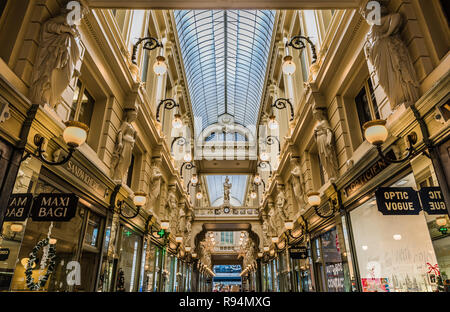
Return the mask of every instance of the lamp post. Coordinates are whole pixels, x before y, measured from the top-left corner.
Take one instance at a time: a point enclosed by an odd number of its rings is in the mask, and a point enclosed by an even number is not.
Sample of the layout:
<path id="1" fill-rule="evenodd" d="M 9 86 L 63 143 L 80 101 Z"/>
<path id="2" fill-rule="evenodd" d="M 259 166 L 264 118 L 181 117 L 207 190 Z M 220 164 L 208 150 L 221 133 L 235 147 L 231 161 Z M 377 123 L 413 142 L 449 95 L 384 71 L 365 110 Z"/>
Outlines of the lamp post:
<path id="1" fill-rule="evenodd" d="M 273 172 L 272 169 L 272 167 L 269 161 L 260 161 L 257 166 L 258 167 L 264 169 L 268 167 L 269 167 L 270 175 L 271 177 Z"/>

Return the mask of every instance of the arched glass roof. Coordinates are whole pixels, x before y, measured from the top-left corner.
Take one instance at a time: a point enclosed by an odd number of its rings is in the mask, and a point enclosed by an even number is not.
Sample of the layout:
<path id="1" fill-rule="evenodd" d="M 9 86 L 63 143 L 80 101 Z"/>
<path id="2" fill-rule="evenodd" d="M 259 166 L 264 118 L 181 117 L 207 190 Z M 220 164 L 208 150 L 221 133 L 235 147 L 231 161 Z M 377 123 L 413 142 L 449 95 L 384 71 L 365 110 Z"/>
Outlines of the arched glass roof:
<path id="1" fill-rule="evenodd" d="M 236 122 L 246 126 L 251 125 L 256 125 L 261 99 L 275 16 L 275 11 L 265 10 L 176 10 L 174 13 L 179 40 L 187 78 L 187 82 L 193 107 L 194 116 L 202 117 L 202 129 L 217 122 L 218 116 L 227 113 L 233 115 Z"/>

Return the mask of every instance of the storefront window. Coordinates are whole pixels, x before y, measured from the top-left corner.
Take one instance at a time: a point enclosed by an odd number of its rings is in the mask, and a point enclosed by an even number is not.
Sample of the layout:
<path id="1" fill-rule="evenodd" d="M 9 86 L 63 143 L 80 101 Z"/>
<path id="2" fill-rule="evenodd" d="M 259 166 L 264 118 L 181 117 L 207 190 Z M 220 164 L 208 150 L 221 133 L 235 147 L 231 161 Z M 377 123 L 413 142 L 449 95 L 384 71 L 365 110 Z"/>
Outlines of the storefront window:
<path id="1" fill-rule="evenodd" d="M 419 292 L 434 291 L 437 287 L 437 277 L 429 267 L 437 265 L 436 257 L 423 211 L 416 215 L 383 215 L 378 209 L 375 198 L 371 198 L 350 213 L 358 265 L 361 279 L 362 290 L 366 292 L 404 292 L 408 291 Z M 412 173 L 391 185 L 398 187 L 417 187 Z"/>
<path id="2" fill-rule="evenodd" d="M 152 287 L 154 283 L 155 273 L 154 275 L 155 270 L 155 266 L 156 258 L 159 254 L 157 252 L 157 248 L 150 240 L 146 240 L 146 249 L 144 253 L 145 255 L 145 259 L 143 262 L 145 263 L 143 271 L 143 276 L 142 291 L 147 292 L 151 292 L 156 290 L 152 289 Z"/>
<path id="3" fill-rule="evenodd" d="M 132 292 L 137 290 L 140 262 L 140 252 L 142 237 L 126 226 L 122 226 L 120 234 L 121 236 L 120 247 L 120 258 L 119 260 L 116 290 L 121 291 Z"/>

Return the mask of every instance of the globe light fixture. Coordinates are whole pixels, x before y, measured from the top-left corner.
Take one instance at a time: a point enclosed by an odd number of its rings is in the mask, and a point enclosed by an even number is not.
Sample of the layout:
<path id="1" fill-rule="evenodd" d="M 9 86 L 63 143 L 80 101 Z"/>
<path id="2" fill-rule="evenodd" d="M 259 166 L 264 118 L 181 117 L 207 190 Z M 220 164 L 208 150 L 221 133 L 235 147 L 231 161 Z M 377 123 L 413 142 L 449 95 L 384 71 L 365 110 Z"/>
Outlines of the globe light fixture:
<path id="1" fill-rule="evenodd" d="M 183 125 L 183 123 L 181 119 L 181 115 L 177 113 L 174 115 L 174 119 L 172 121 L 172 127 L 175 129 L 180 129 Z"/>
<path id="2" fill-rule="evenodd" d="M 161 229 L 165 230 L 169 229 L 170 224 L 169 221 L 162 221 L 161 224 Z"/>
<path id="3" fill-rule="evenodd" d="M 262 252 L 258 252 L 258 257 L 261 258 L 263 257 L 263 253 Z"/>
<path id="4" fill-rule="evenodd" d="M 197 174 L 193 174 L 190 181 L 192 185 L 193 184 L 194 185 L 198 183 L 198 178 Z"/>
<path id="5" fill-rule="evenodd" d="M 50 238 L 49 241 L 50 246 L 51 245 L 55 245 L 57 243 L 57 239 L 53 238 Z"/>
<path id="6" fill-rule="evenodd" d="M 260 184 L 261 182 L 261 178 L 259 174 L 257 172 L 254 177 L 254 183 L 256 184 Z"/>
<path id="7" fill-rule="evenodd" d="M 192 253 L 192 258 L 196 258 L 197 257 L 197 253 Z"/>
<path id="8" fill-rule="evenodd" d="M 185 162 L 191 162 L 192 160 L 192 154 L 189 152 L 185 154 L 183 158 Z"/>
<path id="9" fill-rule="evenodd" d="M 291 75 L 295 72 L 296 68 L 296 66 L 293 60 L 292 56 L 286 55 L 283 59 L 283 61 L 282 70 L 284 74 Z"/>
<path id="10" fill-rule="evenodd" d="M 278 123 L 274 115 L 272 114 L 269 118 L 268 125 L 269 129 L 274 130 L 276 130 L 278 127 Z"/>
<path id="11" fill-rule="evenodd" d="M 447 223 L 447 221 L 445 217 L 440 217 L 436 218 L 436 224 L 439 226 L 445 226 Z"/>
<path id="12" fill-rule="evenodd" d="M 285 221 L 285 225 L 284 223 L 286 230 L 292 230 L 294 227 L 294 222 L 292 221 Z"/>
<path id="13" fill-rule="evenodd" d="M 167 66 L 165 62 L 165 57 L 163 56 L 157 56 L 156 58 L 156 62 L 154 63 L 153 68 L 154 73 L 158 76 L 164 75 L 167 71 Z"/>
<path id="14" fill-rule="evenodd" d="M 87 134 L 89 130 L 88 126 L 81 122 L 75 121 L 66 121 L 65 123 L 66 127 L 64 130 L 63 134 L 63 138 L 66 144 L 71 148 L 76 148 L 83 144 L 86 140 L 87 138 Z"/>
<path id="15" fill-rule="evenodd" d="M 270 158 L 269 154 L 266 152 L 264 152 L 260 154 L 260 157 L 261 161 L 268 161 Z"/>
<path id="16" fill-rule="evenodd" d="M 311 192 L 307 194 L 307 199 L 310 206 L 317 207 L 319 206 L 321 202 L 320 193 L 316 192 Z"/>
<path id="17" fill-rule="evenodd" d="M 134 195 L 133 202 L 135 206 L 140 207 L 144 206 L 146 204 L 147 196 L 146 198 L 146 193 L 142 192 L 135 192 Z"/>
<path id="18" fill-rule="evenodd" d="M 385 142 L 388 137 L 389 134 L 387 129 L 385 125 L 386 125 L 386 121 L 378 119 L 379 120 L 374 120 L 364 123 L 363 128 L 365 137 L 368 142 L 376 146 L 381 145 Z"/>
<path id="19" fill-rule="evenodd" d="M 393 237 L 393 239 L 398 241 L 402 239 L 402 236 L 399 234 L 394 234 Z"/>
<path id="20" fill-rule="evenodd" d="M 257 193 L 254 191 L 253 190 L 250 194 L 250 196 L 253 200 L 254 199 L 257 197 Z"/>
<path id="21" fill-rule="evenodd" d="M 177 243 L 182 243 L 183 241 L 183 237 L 181 236 L 176 236 L 175 240 L 176 240 Z"/>
<path id="22" fill-rule="evenodd" d="M 198 200 L 202 199 L 203 195 L 201 191 L 199 191 L 196 193 L 196 197 Z"/>
<path id="23" fill-rule="evenodd" d="M 267 246 L 264 246 L 263 248 L 264 252 L 267 252 L 271 249 Z"/>
<path id="24" fill-rule="evenodd" d="M 271 239 L 273 243 L 277 243 L 278 241 L 278 237 L 277 236 L 273 236 Z"/>
<path id="25" fill-rule="evenodd" d="M 21 232 L 23 230 L 23 226 L 22 224 L 14 223 L 12 225 L 11 223 L 10 230 L 13 232 Z"/>
<path id="26" fill-rule="evenodd" d="M 191 247 L 190 246 L 186 246 L 185 249 L 186 252 L 190 252 L 191 251 Z"/>

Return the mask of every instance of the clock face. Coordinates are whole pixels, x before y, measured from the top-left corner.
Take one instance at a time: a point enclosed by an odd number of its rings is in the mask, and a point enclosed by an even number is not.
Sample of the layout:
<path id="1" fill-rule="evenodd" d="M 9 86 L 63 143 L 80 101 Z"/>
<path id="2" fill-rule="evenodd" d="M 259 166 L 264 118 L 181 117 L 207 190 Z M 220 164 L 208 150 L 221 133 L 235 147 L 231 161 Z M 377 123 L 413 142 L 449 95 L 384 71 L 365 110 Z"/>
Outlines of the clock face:
<path id="1" fill-rule="evenodd" d="M 224 209 L 224 213 L 228 214 L 230 212 L 230 208 L 229 207 L 225 207 Z"/>

